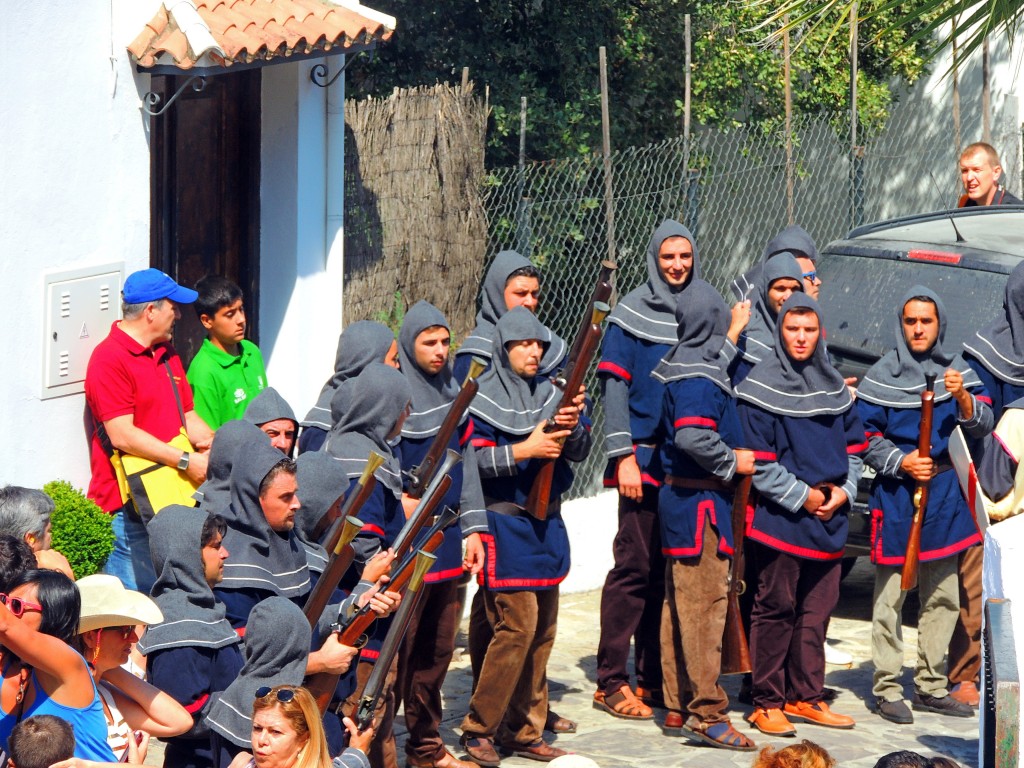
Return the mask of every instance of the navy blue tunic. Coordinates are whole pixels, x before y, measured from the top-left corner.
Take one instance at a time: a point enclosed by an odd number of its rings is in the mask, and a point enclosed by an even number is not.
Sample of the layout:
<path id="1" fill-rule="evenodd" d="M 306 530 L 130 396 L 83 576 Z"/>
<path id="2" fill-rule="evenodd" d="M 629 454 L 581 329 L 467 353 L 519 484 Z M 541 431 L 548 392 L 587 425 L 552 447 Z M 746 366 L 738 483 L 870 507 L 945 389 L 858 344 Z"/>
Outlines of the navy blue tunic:
<path id="1" fill-rule="evenodd" d="M 658 509 L 661 528 L 662 554 L 680 559 L 700 556 L 704 545 L 701 539 L 708 517 L 719 536 L 718 553 L 731 556 L 734 550 L 731 520 L 731 495 L 727 491 L 690 489 L 666 484 L 660 488 Z M 662 427 L 664 434 L 675 435 L 677 430 L 688 428 L 706 429 L 715 433 L 731 450 L 743 445 L 743 436 L 734 399 L 709 380 L 701 377 L 670 381 L 664 388 Z M 666 439 L 661 446 L 661 463 L 666 474 L 685 479 L 706 480 L 714 478 L 692 456 L 677 447 L 672 439 Z"/>
<path id="2" fill-rule="evenodd" d="M 936 475 L 929 483 L 928 499 L 921 532 L 920 561 L 937 560 L 954 555 L 980 542 L 980 535 L 960 490 L 955 471 L 948 468 Z M 913 499 L 916 484 L 913 479 L 901 473 L 899 477 L 879 471 L 873 481 L 870 502 L 872 514 L 872 563 L 889 566 L 900 566 L 904 563 L 906 547 L 914 512 Z M 917 408 L 889 408 L 858 399 L 857 404 L 868 438 L 879 436 L 891 442 L 905 455 L 917 448 L 920 428 L 921 410 Z M 948 439 L 957 425 L 958 410 L 955 398 L 950 397 L 934 405 L 931 441 L 931 457 L 937 464 L 949 464 Z M 987 403 L 987 393 L 980 387 L 970 390 L 982 403 Z"/>
<path id="3" fill-rule="evenodd" d="M 759 467 L 777 462 L 801 483 L 813 487 L 826 482 L 841 486 L 847 483 L 850 472 L 850 454 L 862 454 L 868 448 L 861 420 L 853 407 L 841 414 L 806 417 L 781 416 L 741 400 L 739 410 L 748 447 L 755 452 L 755 461 Z M 832 560 L 841 558 L 848 534 L 848 502 L 827 521 L 810 514 L 802 507 L 792 510 L 760 493 L 752 518 L 748 521 L 747 536 L 771 548 L 805 559 Z M 806 488 L 793 489 L 806 497 Z"/>
<path id="4" fill-rule="evenodd" d="M 991 398 L 991 406 L 995 422 L 997 423 L 1008 405 L 1024 396 L 1024 386 L 1011 384 L 995 376 L 977 359 L 968 352 L 964 352 L 964 357 L 981 381 L 984 389 Z"/>
<path id="5" fill-rule="evenodd" d="M 567 576 L 570 563 L 568 534 L 556 504 L 551 505 L 546 521 L 539 521 L 525 512 L 513 515 L 487 510 L 488 533 L 481 534 L 486 553 L 485 567 L 481 572 L 481 582 L 486 588 L 497 591 L 540 590 L 554 588 Z M 517 474 L 500 477 L 480 477 L 488 505 L 498 502 L 508 502 L 525 507 L 535 477 L 541 465 L 539 460 L 530 460 L 516 463 Z M 507 434 L 478 418 L 474 420 L 473 444 L 479 451 L 491 448 L 503 448 L 524 440 L 525 436 Z M 550 499 L 556 500 L 572 485 L 573 473 L 568 460 L 563 456 L 556 461 Z M 481 467 L 487 460 L 481 456 Z"/>
<path id="6" fill-rule="evenodd" d="M 458 525 L 453 524 L 446 530 L 443 543 L 434 554 L 439 558 L 425 577 L 425 582 L 438 582 L 460 578 L 463 572 L 462 563 L 462 535 Z M 421 462 L 433 443 L 434 436 L 421 439 L 402 437 L 402 470 L 411 470 Z M 447 505 L 455 510 L 459 510 L 463 480 L 463 466 L 460 462 L 449 472 L 452 482 L 451 487 L 436 509 L 439 513 Z M 461 454 L 464 447 L 471 437 L 473 426 L 472 419 L 466 419 L 464 423 L 454 432 L 449 442 L 448 448 Z"/>
<path id="7" fill-rule="evenodd" d="M 659 440 L 658 431 L 661 414 L 664 385 L 650 376 L 651 372 L 670 349 L 670 345 L 648 341 L 634 336 L 615 324 L 608 324 L 603 339 L 601 360 L 597 368 L 598 376 L 617 379 L 628 384 L 629 426 L 635 454 L 644 486 L 660 487 L 662 475 L 660 456 L 656 446 Z M 609 461 L 604 478 L 604 487 L 617 487 L 616 474 L 617 456 Z"/>

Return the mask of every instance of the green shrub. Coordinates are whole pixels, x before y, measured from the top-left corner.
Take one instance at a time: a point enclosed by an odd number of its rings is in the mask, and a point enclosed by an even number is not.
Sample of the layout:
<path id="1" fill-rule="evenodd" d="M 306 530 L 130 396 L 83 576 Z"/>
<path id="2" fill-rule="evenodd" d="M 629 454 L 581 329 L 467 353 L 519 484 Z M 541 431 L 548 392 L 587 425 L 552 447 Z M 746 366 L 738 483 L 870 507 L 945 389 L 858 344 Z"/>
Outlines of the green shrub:
<path id="1" fill-rule="evenodd" d="M 113 549 L 115 536 L 112 527 L 112 518 L 82 492 L 66 481 L 58 480 L 46 484 L 42 489 L 54 500 L 55 509 L 51 517 L 52 527 L 52 546 L 67 558 L 77 579 L 100 572 Z"/>

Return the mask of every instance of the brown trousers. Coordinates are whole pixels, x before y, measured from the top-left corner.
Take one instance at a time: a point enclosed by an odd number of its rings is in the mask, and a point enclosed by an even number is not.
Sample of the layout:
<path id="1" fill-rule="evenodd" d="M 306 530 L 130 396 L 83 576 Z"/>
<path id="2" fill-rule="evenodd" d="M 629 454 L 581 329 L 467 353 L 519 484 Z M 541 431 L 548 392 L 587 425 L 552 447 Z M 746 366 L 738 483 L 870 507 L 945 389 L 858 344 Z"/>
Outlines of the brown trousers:
<path id="1" fill-rule="evenodd" d="M 395 702 L 394 689 L 397 667 L 397 661 L 392 666 L 386 678 L 384 694 L 381 698 L 375 714 L 376 734 L 370 746 L 368 757 L 371 768 L 398 768 L 396 744 L 393 731 L 395 712 Z M 354 693 L 343 703 L 343 711 L 346 716 L 353 717 L 358 708 L 365 687 L 375 664 L 360 661 L 357 666 L 357 683 Z"/>
<path id="2" fill-rule="evenodd" d="M 556 634 L 559 591 L 557 587 L 548 590 L 500 592 L 483 589 L 482 601 L 489 627 L 493 633 L 482 662 L 467 714 L 461 725 L 464 736 L 495 738 L 502 743 L 530 744 L 542 738 L 548 704 L 546 669 Z"/>
<path id="3" fill-rule="evenodd" d="M 966 682 L 978 682 L 981 664 L 981 636 L 983 605 L 982 586 L 983 546 L 974 546 L 960 553 L 958 570 L 960 605 L 959 616 L 948 649 L 947 671 L 950 685 Z"/>
<path id="4" fill-rule="evenodd" d="M 397 688 L 404 710 L 405 723 L 408 730 L 408 738 L 405 745 L 405 754 L 420 763 L 435 762 L 444 758 L 446 749 L 439 733 L 442 716 L 441 691 L 454 650 L 456 630 L 460 619 L 458 596 L 459 580 L 453 580 L 424 584 L 424 594 L 405 635 L 398 663 Z"/>
<path id="5" fill-rule="evenodd" d="M 706 517 L 703 535 L 703 548 L 699 557 L 683 559 L 667 558 L 665 573 L 665 595 L 661 624 L 661 654 L 663 691 L 666 707 L 679 711 L 685 709 L 704 723 L 727 722 L 728 696 L 718 683 L 721 669 L 722 640 L 725 624 L 730 560 L 718 554 L 719 535 Z"/>

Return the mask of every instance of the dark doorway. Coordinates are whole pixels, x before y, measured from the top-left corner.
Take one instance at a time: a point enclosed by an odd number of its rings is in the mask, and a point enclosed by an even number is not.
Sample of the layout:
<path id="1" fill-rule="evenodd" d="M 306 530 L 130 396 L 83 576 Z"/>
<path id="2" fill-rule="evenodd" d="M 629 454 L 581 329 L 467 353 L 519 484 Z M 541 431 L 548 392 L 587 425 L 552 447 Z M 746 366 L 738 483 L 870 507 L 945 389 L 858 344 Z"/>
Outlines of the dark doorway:
<path id="1" fill-rule="evenodd" d="M 207 77 L 205 88 L 198 93 L 188 86 L 164 114 L 151 118 L 151 263 L 190 288 L 206 274 L 220 274 L 236 282 L 243 290 L 248 325 L 247 337 L 258 343 L 260 124 L 260 69 Z M 187 367 L 206 336 L 192 308 L 185 308 L 176 327 L 174 343 Z M 160 104 L 166 104 L 188 76 L 153 76 L 151 89 L 162 96 Z"/>

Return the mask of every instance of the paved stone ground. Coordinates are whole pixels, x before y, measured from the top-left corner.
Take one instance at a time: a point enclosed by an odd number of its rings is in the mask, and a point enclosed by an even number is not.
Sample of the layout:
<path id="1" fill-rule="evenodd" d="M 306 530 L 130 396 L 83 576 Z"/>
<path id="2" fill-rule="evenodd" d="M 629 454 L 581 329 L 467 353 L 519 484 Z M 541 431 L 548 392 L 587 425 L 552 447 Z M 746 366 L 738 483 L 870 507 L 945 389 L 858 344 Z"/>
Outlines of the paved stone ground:
<path id="1" fill-rule="evenodd" d="M 658 726 L 665 712 L 656 710 L 656 721 L 633 722 L 615 719 L 591 706 L 595 686 L 600 592 L 564 595 L 560 607 L 558 636 L 548 670 L 552 705 L 559 713 L 579 722 L 578 733 L 559 737 L 557 745 L 594 759 L 602 768 L 664 768 L 668 766 L 701 766 L 705 768 L 727 768 L 751 765 L 753 753 L 741 753 L 695 745 L 680 737 L 664 735 Z M 879 756 L 898 749 L 911 749 L 927 756 L 945 755 L 965 766 L 977 768 L 978 721 L 916 712 L 913 726 L 898 726 L 883 720 L 865 707 L 871 699 L 870 628 L 870 605 L 873 574 L 869 563 L 862 560 L 843 584 L 839 607 L 831 622 L 829 636 L 835 645 L 854 656 L 853 669 L 828 668 L 826 683 L 841 691 L 834 710 L 857 718 L 856 728 L 845 731 L 798 724 L 798 737 L 815 741 L 830 751 L 844 768 L 871 768 Z M 446 715 L 441 732 L 451 748 L 458 745 L 458 727 L 468 703 L 471 679 L 468 655 L 457 651 L 444 688 Z M 751 708 L 740 705 L 734 710 L 733 723 L 760 745 L 784 746 L 793 740 L 768 740 L 742 720 Z M 916 646 L 916 630 L 910 625 L 905 630 L 908 663 L 912 665 Z M 146 764 L 162 764 L 162 745 L 153 743 Z M 536 766 L 537 762 L 511 757 L 501 763 L 509 768 Z M 734 699 L 739 683 L 738 676 L 723 681 L 728 694 Z M 912 694 L 912 667 L 904 669 L 905 691 Z M 910 595 L 905 613 L 912 620 L 916 613 L 916 600 Z M 400 718 L 396 726 L 401 756 L 404 733 Z M 459 640 L 460 650 L 465 648 L 465 623 Z"/>

